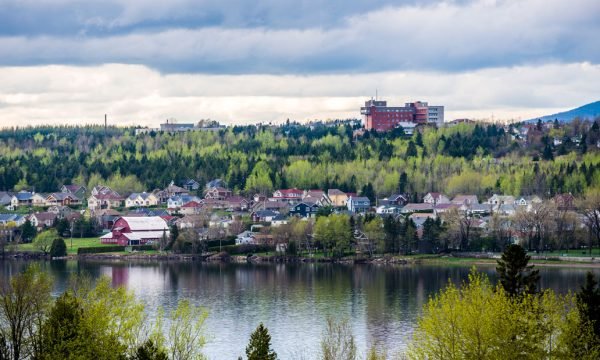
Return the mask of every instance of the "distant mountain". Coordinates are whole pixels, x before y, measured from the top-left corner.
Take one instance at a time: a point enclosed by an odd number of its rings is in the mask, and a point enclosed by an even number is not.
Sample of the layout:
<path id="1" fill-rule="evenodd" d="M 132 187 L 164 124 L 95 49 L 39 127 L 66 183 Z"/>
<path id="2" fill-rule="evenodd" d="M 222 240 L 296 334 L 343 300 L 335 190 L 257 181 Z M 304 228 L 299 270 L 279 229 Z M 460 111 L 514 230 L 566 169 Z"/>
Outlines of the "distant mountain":
<path id="1" fill-rule="evenodd" d="M 532 122 L 540 119 L 544 122 L 553 121 L 557 119 L 562 122 L 568 122 L 572 120 L 577 117 L 584 119 L 588 119 L 592 120 L 600 116 L 600 101 L 596 101 L 574 109 L 567 111 L 535 118 L 535 119 L 528 120 Z"/>

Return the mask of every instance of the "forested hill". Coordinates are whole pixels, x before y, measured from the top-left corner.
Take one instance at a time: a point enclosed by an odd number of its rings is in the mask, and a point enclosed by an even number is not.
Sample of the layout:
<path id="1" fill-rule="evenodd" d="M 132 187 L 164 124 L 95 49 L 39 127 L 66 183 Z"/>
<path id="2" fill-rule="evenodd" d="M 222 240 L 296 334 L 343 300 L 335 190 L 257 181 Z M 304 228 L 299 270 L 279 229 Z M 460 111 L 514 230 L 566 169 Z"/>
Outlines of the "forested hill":
<path id="1" fill-rule="evenodd" d="M 440 191 L 451 195 L 459 193 L 490 194 L 494 192 L 515 195 L 537 194 L 545 197 L 561 192 L 582 193 L 589 187 L 600 187 L 599 129 L 598 124 L 575 121 L 569 124 L 559 124 L 501 127 L 494 125 L 460 125 L 443 129 L 425 128 L 408 138 L 401 131 L 379 134 L 367 132 L 362 135 L 350 126 L 300 125 L 231 127 L 217 132 L 197 131 L 173 134 L 155 133 L 136 135 L 133 128 L 73 127 L 42 127 L 0 131 L 0 190 L 33 189 L 38 192 L 58 191 L 61 185 L 73 183 L 87 185 L 88 189 L 97 184 L 106 184 L 121 192 L 150 191 L 187 178 L 194 178 L 202 184 L 217 177 L 225 180 L 229 187 L 242 194 L 268 193 L 277 188 L 327 189 L 334 188 L 381 197 L 397 192 L 423 194 L 429 191 Z"/>

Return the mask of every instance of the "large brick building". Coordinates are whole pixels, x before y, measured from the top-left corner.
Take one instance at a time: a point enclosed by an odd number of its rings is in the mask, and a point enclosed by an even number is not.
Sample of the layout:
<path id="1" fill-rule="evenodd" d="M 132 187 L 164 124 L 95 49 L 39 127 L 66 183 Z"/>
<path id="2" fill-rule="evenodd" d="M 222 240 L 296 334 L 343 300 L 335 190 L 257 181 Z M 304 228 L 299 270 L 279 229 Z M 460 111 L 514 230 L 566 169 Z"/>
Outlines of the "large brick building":
<path id="1" fill-rule="evenodd" d="M 387 101 L 375 100 L 371 99 L 365 103 L 365 107 L 361 107 L 361 113 L 364 117 L 364 125 L 367 130 L 374 129 L 378 131 L 386 131 L 394 129 L 403 123 L 422 124 L 434 123 L 439 126 L 444 122 L 444 106 L 431 106 L 426 102 L 419 102 L 407 103 L 401 107 L 387 107 Z"/>

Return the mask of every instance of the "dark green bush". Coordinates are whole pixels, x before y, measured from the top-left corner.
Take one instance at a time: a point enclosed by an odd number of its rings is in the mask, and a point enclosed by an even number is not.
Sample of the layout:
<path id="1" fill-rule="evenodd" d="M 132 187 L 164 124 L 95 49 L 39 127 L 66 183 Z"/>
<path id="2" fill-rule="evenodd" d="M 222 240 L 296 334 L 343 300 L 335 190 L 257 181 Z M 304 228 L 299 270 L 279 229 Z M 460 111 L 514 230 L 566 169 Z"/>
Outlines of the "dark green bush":
<path id="1" fill-rule="evenodd" d="M 65 242 L 63 238 L 57 238 L 55 239 L 54 239 L 51 245 L 50 252 L 50 256 L 53 257 L 63 257 L 67 255 L 67 248 Z"/>

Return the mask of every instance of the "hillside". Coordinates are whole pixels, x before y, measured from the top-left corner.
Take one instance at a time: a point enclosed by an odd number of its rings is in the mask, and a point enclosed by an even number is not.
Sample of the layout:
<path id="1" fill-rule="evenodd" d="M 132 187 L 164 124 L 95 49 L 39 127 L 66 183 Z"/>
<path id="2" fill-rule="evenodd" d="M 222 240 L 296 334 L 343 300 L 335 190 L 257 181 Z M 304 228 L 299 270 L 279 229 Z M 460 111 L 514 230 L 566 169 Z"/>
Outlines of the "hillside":
<path id="1" fill-rule="evenodd" d="M 552 121 L 556 119 L 562 122 L 569 122 L 575 118 L 588 119 L 592 120 L 600 116 L 600 101 L 596 101 L 571 110 L 550 115 L 548 115 L 529 120 L 531 122 L 536 121 L 540 118 L 543 122 Z"/>

